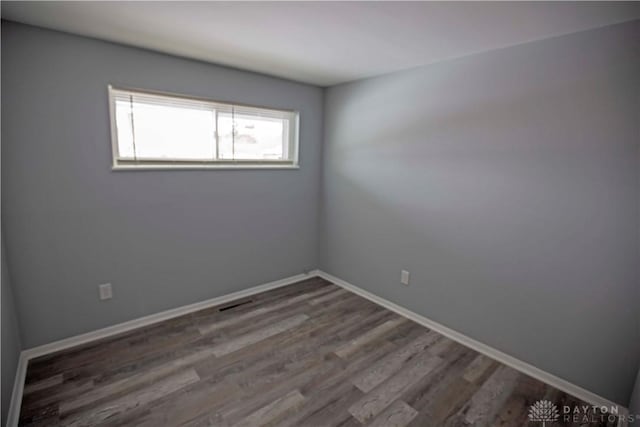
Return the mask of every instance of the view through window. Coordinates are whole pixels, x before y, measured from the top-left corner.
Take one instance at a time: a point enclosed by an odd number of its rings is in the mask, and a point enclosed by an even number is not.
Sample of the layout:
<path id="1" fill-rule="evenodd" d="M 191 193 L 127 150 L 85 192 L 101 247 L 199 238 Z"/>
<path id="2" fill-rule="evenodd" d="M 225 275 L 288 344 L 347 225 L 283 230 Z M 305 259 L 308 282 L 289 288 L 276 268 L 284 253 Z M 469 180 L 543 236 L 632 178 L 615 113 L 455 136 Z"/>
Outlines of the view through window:
<path id="1" fill-rule="evenodd" d="M 244 166 L 277 167 L 297 165 L 297 132 L 298 116 L 296 112 L 230 104 L 184 97 L 110 88 L 114 159 L 114 167 L 209 166 Z"/>

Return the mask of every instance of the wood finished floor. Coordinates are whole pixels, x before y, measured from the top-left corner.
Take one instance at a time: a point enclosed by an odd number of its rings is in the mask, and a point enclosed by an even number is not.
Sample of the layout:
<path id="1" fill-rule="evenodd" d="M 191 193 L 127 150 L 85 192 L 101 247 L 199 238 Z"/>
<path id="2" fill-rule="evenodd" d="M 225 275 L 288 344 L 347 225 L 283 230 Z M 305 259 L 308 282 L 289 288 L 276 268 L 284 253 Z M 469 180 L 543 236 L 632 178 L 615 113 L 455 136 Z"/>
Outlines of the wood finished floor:
<path id="1" fill-rule="evenodd" d="M 20 419 L 20 426 L 108 426 L 125 425 L 146 426 L 377 426 L 500 426 L 543 425 L 527 421 L 528 406 L 540 399 L 547 399 L 560 406 L 585 403 L 518 372 L 324 280 L 315 278 L 237 301 L 247 303 L 225 310 L 214 307 L 96 342 L 32 360 L 28 366 Z M 563 423 L 546 425 L 583 425 Z"/>

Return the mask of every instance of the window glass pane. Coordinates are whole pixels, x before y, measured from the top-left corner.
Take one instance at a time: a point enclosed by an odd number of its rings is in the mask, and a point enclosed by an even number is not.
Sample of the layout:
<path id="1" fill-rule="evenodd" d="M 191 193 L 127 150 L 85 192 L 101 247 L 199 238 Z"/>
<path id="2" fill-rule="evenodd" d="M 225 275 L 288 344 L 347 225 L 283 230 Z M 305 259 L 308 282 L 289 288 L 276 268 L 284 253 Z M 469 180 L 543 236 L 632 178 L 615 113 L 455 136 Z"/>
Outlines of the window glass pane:
<path id="1" fill-rule="evenodd" d="M 215 111 L 169 105 L 161 105 L 136 101 L 134 96 L 133 106 L 128 102 L 116 101 L 119 152 L 122 157 L 131 157 L 134 149 L 136 159 L 211 160 L 215 159 Z M 133 134 L 131 130 L 130 111 L 133 111 Z M 136 138 L 131 138 L 132 133 Z"/>
<path id="2" fill-rule="evenodd" d="M 134 102 L 134 119 L 135 149 L 137 158 L 160 159 L 200 159 L 211 160 L 215 158 L 215 129 L 214 112 L 200 109 L 191 109 L 172 106 L 164 106 Z"/>
<path id="3" fill-rule="evenodd" d="M 218 112 L 218 155 L 220 159 L 229 160 L 234 159 L 233 146 L 233 121 L 231 113 Z"/>
<path id="4" fill-rule="evenodd" d="M 133 133 L 132 130 L 132 116 L 130 110 L 130 103 L 122 100 L 116 100 L 116 123 L 118 138 L 118 153 L 121 158 L 134 159 Z"/>
<path id="5" fill-rule="evenodd" d="M 286 143 L 288 139 L 286 134 L 287 128 L 283 119 L 257 116 L 252 116 L 245 114 L 234 114 L 225 112 L 218 115 L 219 142 L 220 146 L 219 153 L 221 159 L 249 160 L 282 160 L 287 158 Z"/>

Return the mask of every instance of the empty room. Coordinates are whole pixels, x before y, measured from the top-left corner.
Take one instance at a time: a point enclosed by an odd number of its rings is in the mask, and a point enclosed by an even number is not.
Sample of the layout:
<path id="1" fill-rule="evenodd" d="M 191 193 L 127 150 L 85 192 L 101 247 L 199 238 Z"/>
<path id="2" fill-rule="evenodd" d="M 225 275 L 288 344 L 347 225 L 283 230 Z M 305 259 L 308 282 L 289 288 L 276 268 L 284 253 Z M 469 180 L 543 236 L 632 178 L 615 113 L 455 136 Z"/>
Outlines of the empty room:
<path id="1" fill-rule="evenodd" d="M 524 426 L 640 426 L 640 2 L 625 2 L 163 1 L 135 2 L 1 1 L 1 426 L 431 427 Z"/>

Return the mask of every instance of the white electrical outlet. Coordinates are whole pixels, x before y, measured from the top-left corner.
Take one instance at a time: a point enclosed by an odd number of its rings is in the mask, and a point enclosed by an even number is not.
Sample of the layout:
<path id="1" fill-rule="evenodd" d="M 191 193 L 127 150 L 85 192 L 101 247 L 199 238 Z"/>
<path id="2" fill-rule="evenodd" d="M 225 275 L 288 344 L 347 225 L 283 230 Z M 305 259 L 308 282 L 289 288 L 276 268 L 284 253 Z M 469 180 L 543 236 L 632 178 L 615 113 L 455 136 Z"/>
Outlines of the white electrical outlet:
<path id="1" fill-rule="evenodd" d="M 410 273 L 409 272 L 405 270 L 401 270 L 401 273 L 400 282 L 405 285 L 409 285 L 410 275 Z"/>
<path id="2" fill-rule="evenodd" d="M 113 297 L 112 290 L 112 286 L 110 283 L 106 283 L 98 286 L 99 290 L 99 296 L 100 300 L 107 300 L 112 298 Z"/>

